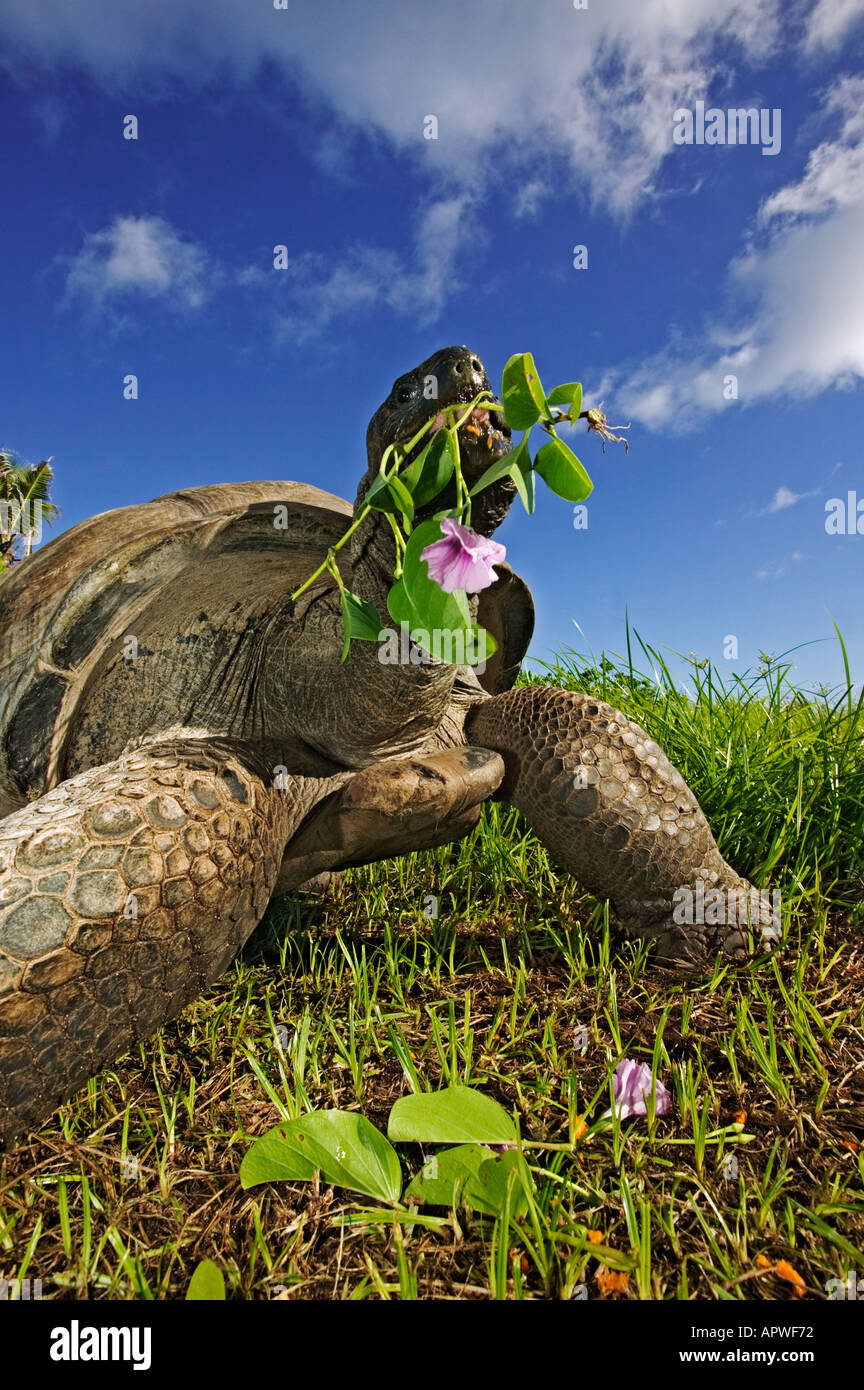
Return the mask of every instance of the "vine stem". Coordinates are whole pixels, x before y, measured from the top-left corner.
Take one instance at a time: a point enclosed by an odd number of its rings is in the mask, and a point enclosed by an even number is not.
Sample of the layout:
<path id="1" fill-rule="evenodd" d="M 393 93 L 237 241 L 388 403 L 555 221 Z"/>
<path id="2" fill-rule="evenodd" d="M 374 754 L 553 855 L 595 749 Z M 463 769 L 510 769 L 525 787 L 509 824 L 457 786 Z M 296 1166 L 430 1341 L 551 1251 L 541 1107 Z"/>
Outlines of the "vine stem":
<path id="1" fill-rule="evenodd" d="M 396 561 L 394 571 L 394 579 L 400 579 L 403 571 L 403 563 L 402 558 L 406 549 L 406 543 L 398 524 L 395 519 L 390 513 L 386 513 L 387 519 L 391 527 L 396 545 Z"/>
<path id="2" fill-rule="evenodd" d="M 342 548 L 354 533 L 372 509 L 368 506 L 364 506 L 344 535 L 334 546 L 330 548 L 324 561 L 290 596 L 293 602 L 314 583 L 325 570 L 332 573 L 336 552 Z"/>
<path id="3" fill-rule="evenodd" d="M 368 503 L 364 503 L 351 525 L 337 543 L 329 549 L 324 560 L 317 568 L 289 597 L 295 602 L 326 570 L 335 576 L 338 568 L 335 564 L 335 555 L 349 540 L 373 509 Z M 396 475 L 407 457 L 430 429 L 436 416 L 432 416 L 405 446 L 390 444 L 382 456 L 379 468 L 379 475 L 387 480 Z M 468 407 L 461 419 L 452 427 L 456 456 L 457 490 L 461 486 L 462 495 L 466 492 L 459 465 L 459 448 L 456 436 L 458 430 L 470 416 L 478 403 L 488 396 L 492 407 L 496 404 L 491 392 L 482 391 Z M 389 473 L 385 471 L 390 453 L 398 455 L 393 468 Z M 399 554 L 398 547 L 401 540 L 404 551 L 404 542 L 400 532 L 397 541 L 397 559 Z M 445 411 L 457 411 L 459 405 L 443 407 Z M 341 576 L 338 581 L 342 588 Z"/>

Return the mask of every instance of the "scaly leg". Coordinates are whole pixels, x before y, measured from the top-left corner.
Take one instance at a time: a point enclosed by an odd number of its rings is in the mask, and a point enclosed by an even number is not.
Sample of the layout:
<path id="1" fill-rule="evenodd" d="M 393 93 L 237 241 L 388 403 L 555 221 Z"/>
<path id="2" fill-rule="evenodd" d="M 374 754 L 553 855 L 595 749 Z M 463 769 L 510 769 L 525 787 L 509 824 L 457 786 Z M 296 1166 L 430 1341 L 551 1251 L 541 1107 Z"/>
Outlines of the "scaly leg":
<path id="1" fill-rule="evenodd" d="M 612 899 L 616 913 L 631 935 L 655 940 L 659 957 L 679 961 L 713 955 L 717 950 L 741 957 L 747 949 L 747 916 L 757 930 L 771 922 L 770 911 L 751 886 L 722 859 L 702 810 L 686 783 L 649 735 L 609 705 L 582 693 L 532 686 L 513 690 L 479 703 L 466 719 L 466 736 L 473 742 L 500 752 L 508 768 L 500 795 L 521 810 L 553 856 L 595 896 Z"/>
<path id="2" fill-rule="evenodd" d="M 74 777 L 0 823 L 0 1143 L 8 1142 L 45 1118 L 105 1063 L 159 1028 L 221 974 L 264 913 L 279 870 L 285 842 L 303 810 L 289 793 L 269 788 L 235 756 L 208 743 L 151 746 Z"/>

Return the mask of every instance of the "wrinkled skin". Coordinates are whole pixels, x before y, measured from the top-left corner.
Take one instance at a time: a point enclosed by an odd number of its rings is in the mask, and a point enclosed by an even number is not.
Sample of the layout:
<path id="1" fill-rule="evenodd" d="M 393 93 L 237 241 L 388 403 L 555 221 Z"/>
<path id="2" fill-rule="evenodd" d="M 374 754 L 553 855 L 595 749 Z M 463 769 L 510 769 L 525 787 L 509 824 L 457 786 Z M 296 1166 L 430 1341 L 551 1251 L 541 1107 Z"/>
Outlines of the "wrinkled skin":
<path id="1" fill-rule="evenodd" d="M 747 949 L 747 926 L 681 925 L 672 920 L 676 890 L 714 886 L 740 892 L 750 888 L 722 859 L 696 799 L 648 735 L 608 706 L 579 693 L 533 687 L 509 689 L 530 636 L 533 610 L 525 585 L 504 566 L 498 584 L 471 602 L 476 616 L 498 632 L 501 651 L 481 684 L 473 671 L 430 662 L 382 665 L 376 643 L 354 643 L 349 664 L 341 665 L 342 629 L 338 590 L 326 575 L 295 603 L 289 596 L 348 525 L 349 507 L 305 484 L 253 483 L 202 488 L 101 517 L 57 538 L 4 582 L 0 792 L 0 1144 L 44 1120 L 93 1073 L 171 1018 L 223 971 L 260 919 L 272 894 L 356 864 L 457 840 L 474 828 L 484 801 L 502 797 L 520 809 L 562 866 L 599 897 L 610 897 L 627 931 L 655 942 L 662 957 L 683 962 Z M 389 442 L 407 442 L 431 413 L 490 387 L 482 363 L 467 348 L 446 348 L 400 379 L 370 422 L 359 506 Z M 339 557 L 346 583 L 385 614 L 395 555 L 388 522 L 373 513 Z M 461 437 L 464 471 L 472 481 L 510 448 L 509 433 L 495 415 Z M 505 516 L 515 490 L 507 478 L 480 496 L 471 523 L 488 536 Z M 273 512 L 283 501 L 286 523 L 278 533 Z"/>

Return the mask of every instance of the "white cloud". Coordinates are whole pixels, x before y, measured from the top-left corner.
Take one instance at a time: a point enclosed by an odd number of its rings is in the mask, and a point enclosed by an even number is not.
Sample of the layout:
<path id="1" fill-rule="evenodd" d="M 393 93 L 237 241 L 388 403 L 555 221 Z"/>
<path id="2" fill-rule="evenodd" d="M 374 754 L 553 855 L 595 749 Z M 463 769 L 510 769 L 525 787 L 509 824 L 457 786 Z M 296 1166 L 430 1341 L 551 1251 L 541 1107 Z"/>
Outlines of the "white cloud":
<path id="1" fill-rule="evenodd" d="M 767 506 L 746 512 L 745 517 L 750 518 L 772 515 L 788 509 L 803 500 L 820 495 L 820 488 L 798 494 L 785 485 L 781 485 L 775 492 L 771 500 Z"/>
<path id="2" fill-rule="evenodd" d="M 109 303 L 136 296 L 167 301 L 172 306 L 198 310 L 207 298 L 208 284 L 218 274 L 202 248 L 182 238 L 166 220 L 158 216 L 120 216 L 104 229 L 86 235 L 82 248 L 70 261 L 66 284 L 66 301 L 81 300 L 99 311 Z"/>
<path id="3" fill-rule="evenodd" d="M 787 509 L 807 497 L 817 495 L 818 490 L 805 493 L 796 493 L 782 484 L 776 491 L 771 501 L 765 510 L 765 514 L 771 514 Z"/>
<path id="4" fill-rule="evenodd" d="M 776 219 L 790 223 L 858 205 L 864 200 L 864 76 L 842 77 L 829 92 L 825 102 L 825 114 L 839 116 L 842 122 L 839 137 L 819 144 L 810 154 L 804 176 L 798 183 L 786 186 L 765 200 L 759 210 L 759 222 L 766 226 Z"/>
<path id="5" fill-rule="evenodd" d="M 549 188 L 559 188 L 569 167 L 570 182 L 620 216 L 656 194 L 656 178 L 663 158 L 672 148 L 672 112 L 706 92 L 718 69 L 717 44 L 722 45 L 727 63 L 731 44 L 749 63 L 761 63 L 778 45 L 780 0 L 608 0 L 578 11 L 566 0 L 541 0 L 501 7 L 499 0 L 438 0 L 433 9 L 399 0 L 360 6 L 329 0 L 277 10 L 268 1 L 251 7 L 246 0 L 151 0 L 144 4 L 118 6 L 115 0 L 42 0 L 5 0 L 0 31 L 36 68 L 79 63 L 108 87 L 125 92 L 150 74 L 197 86 L 211 83 L 215 71 L 253 83 L 263 61 L 275 63 L 328 103 L 342 121 L 373 138 L 381 136 L 443 183 L 474 192 L 478 179 L 517 189 L 529 178 L 555 173 Z M 423 139 L 423 118 L 430 113 L 438 117 L 439 139 Z"/>
<path id="6" fill-rule="evenodd" d="M 412 256 L 406 261 L 393 252 L 363 245 L 354 246 L 340 262 L 332 267 L 321 253 L 304 253 L 291 260 L 286 270 L 272 274 L 286 277 L 284 292 L 290 305 L 277 314 L 277 338 L 301 342 L 321 334 L 335 318 L 347 313 L 369 313 L 384 304 L 397 313 L 412 317 L 421 325 L 437 317 L 447 296 L 459 287 L 454 264 L 468 234 L 476 235 L 471 216 L 471 200 L 465 195 L 456 195 L 431 202 L 419 217 Z"/>
<path id="7" fill-rule="evenodd" d="M 290 259 L 286 270 L 267 270 L 256 264 L 232 272 L 216 264 L 202 247 L 186 239 L 160 216 L 122 216 L 98 232 L 88 234 L 80 251 L 68 260 L 65 299 L 100 311 L 134 297 L 162 300 L 175 308 L 199 309 L 212 288 L 230 281 L 258 292 L 274 286 L 276 340 L 302 342 L 318 336 L 339 316 L 372 312 L 382 305 L 423 325 L 437 317 L 448 295 L 461 286 L 455 266 L 469 234 L 476 249 L 477 229 L 471 215 L 472 201 L 466 193 L 432 200 L 416 217 L 417 228 L 412 253 L 405 259 L 394 252 L 359 243 L 349 249 L 335 264 L 320 252 L 302 252 Z"/>
<path id="8" fill-rule="evenodd" d="M 805 40 L 805 47 L 808 51 L 836 48 L 854 26 L 864 18 L 864 0 L 818 0 L 809 19 Z"/>
<path id="9" fill-rule="evenodd" d="M 777 563 L 768 562 L 755 572 L 755 578 L 760 581 L 782 578 L 787 572 L 788 565 L 801 562 L 805 557 L 802 552 L 797 551 L 792 553 L 790 560 Z"/>
<path id="10" fill-rule="evenodd" d="M 728 406 L 723 385 L 731 375 L 737 378 L 738 404 L 746 406 L 781 392 L 807 398 L 829 388 L 852 389 L 864 381 L 864 78 L 843 78 L 830 90 L 825 103 L 826 116 L 841 120 L 839 135 L 813 150 L 802 178 L 767 198 L 760 211 L 752 244 L 729 268 L 729 322 L 707 323 L 698 342 L 663 350 L 613 386 L 618 407 L 651 427 L 685 428 Z"/>
<path id="11" fill-rule="evenodd" d="M 576 192 L 621 220 L 662 195 L 661 168 L 672 146 L 672 113 L 735 77 L 737 92 L 749 70 L 803 42 L 808 52 L 838 44 L 864 9 L 864 0 L 817 0 L 804 31 L 798 14 L 788 37 L 788 0 L 608 0 L 578 11 L 566 0 L 502 6 L 498 0 L 437 0 L 434 9 L 401 0 L 379 0 L 372 6 L 328 0 L 276 10 L 268 0 L 152 0 L 120 7 L 115 0 L 7 0 L 0 15 L 0 35 L 23 60 L 6 71 L 37 73 L 76 63 L 110 91 L 148 93 L 148 79 L 206 90 L 215 74 L 254 86 L 263 63 L 275 65 L 333 115 L 344 134 L 405 156 L 427 191 L 412 256 L 405 261 L 388 248 L 358 245 L 332 266 L 315 252 L 300 253 L 285 274 L 288 304 L 281 309 L 283 333 L 315 334 L 344 311 L 360 312 L 378 303 L 430 315 L 458 282 L 457 269 L 467 245 L 467 210 L 484 199 L 505 199 L 511 215 L 536 213 L 544 196 Z M 864 245 L 863 136 L 854 108 L 857 78 L 836 87 L 827 113 L 843 121 L 841 135 L 815 149 L 803 179 L 774 194 L 762 207 L 759 241 L 731 268 L 729 321 L 708 326 L 700 352 L 663 352 L 615 392 L 620 409 L 651 425 L 682 424 L 724 407 L 723 377 L 738 374 L 742 404 L 782 390 L 808 393 L 859 381 L 864 361 L 864 286 L 860 247 Z M 132 290 L 194 307 L 208 292 L 203 253 L 168 228 L 147 238 L 143 217 L 128 249 L 115 247 L 111 228 L 88 239 L 70 274 L 70 289 L 100 303 Z M 438 118 L 438 140 L 423 139 L 423 121 L 431 113 Z"/>

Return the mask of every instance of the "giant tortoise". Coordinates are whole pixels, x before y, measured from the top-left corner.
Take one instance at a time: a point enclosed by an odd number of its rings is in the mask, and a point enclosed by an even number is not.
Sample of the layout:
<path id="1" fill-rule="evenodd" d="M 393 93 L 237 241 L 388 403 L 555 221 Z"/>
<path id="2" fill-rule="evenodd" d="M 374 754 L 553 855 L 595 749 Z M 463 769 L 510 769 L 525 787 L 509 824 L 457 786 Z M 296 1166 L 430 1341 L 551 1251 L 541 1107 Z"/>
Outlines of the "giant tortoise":
<path id="1" fill-rule="evenodd" d="M 723 859 L 694 795 L 646 731 L 589 694 L 514 683 L 532 632 L 533 605 L 526 585 L 503 563 L 494 584 L 471 599 L 473 614 L 497 639 L 497 650 L 482 673 L 432 660 L 382 661 L 376 643 L 356 642 L 345 664 L 339 589 L 326 572 L 295 602 L 290 596 L 347 530 L 352 506 L 306 483 L 262 481 L 199 487 L 93 517 L 62 534 L 3 578 L 0 595 L 0 1144 L 37 1125 L 99 1069 L 172 1018 L 224 971 L 263 915 L 271 897 L 323 873 L 457 840 L 476 825 L 483 801 L 500 797 L 520 810 L 560 865 L 595 895 L 608 898 L 627 932 L 653 941 L 666 961 L 746 952 L 748 926 L 679 922 L 672 906 L 678 889 L 750 890 Z M 465 347 L 450 347 L 399 378 L 367 428 L 368 463 L 355 508 L 375 478 L 385 446 L 410 439 L 432 412 L 490 389 L 482 361 Z M 386 614 L 395 556 L 388 518 L 374 511 L 338 555 L 349 588 Z M 503 418 L 495 412 L 472 419 L 460 435 L 464 474 L 473 481 L 512 446 Z M 504 518 L 515 491 L 507 476 L 477 497 L 471 525 L 488 537 Z M 430 377 L 437 381 L 437 400 L 423 391 Z"/>

